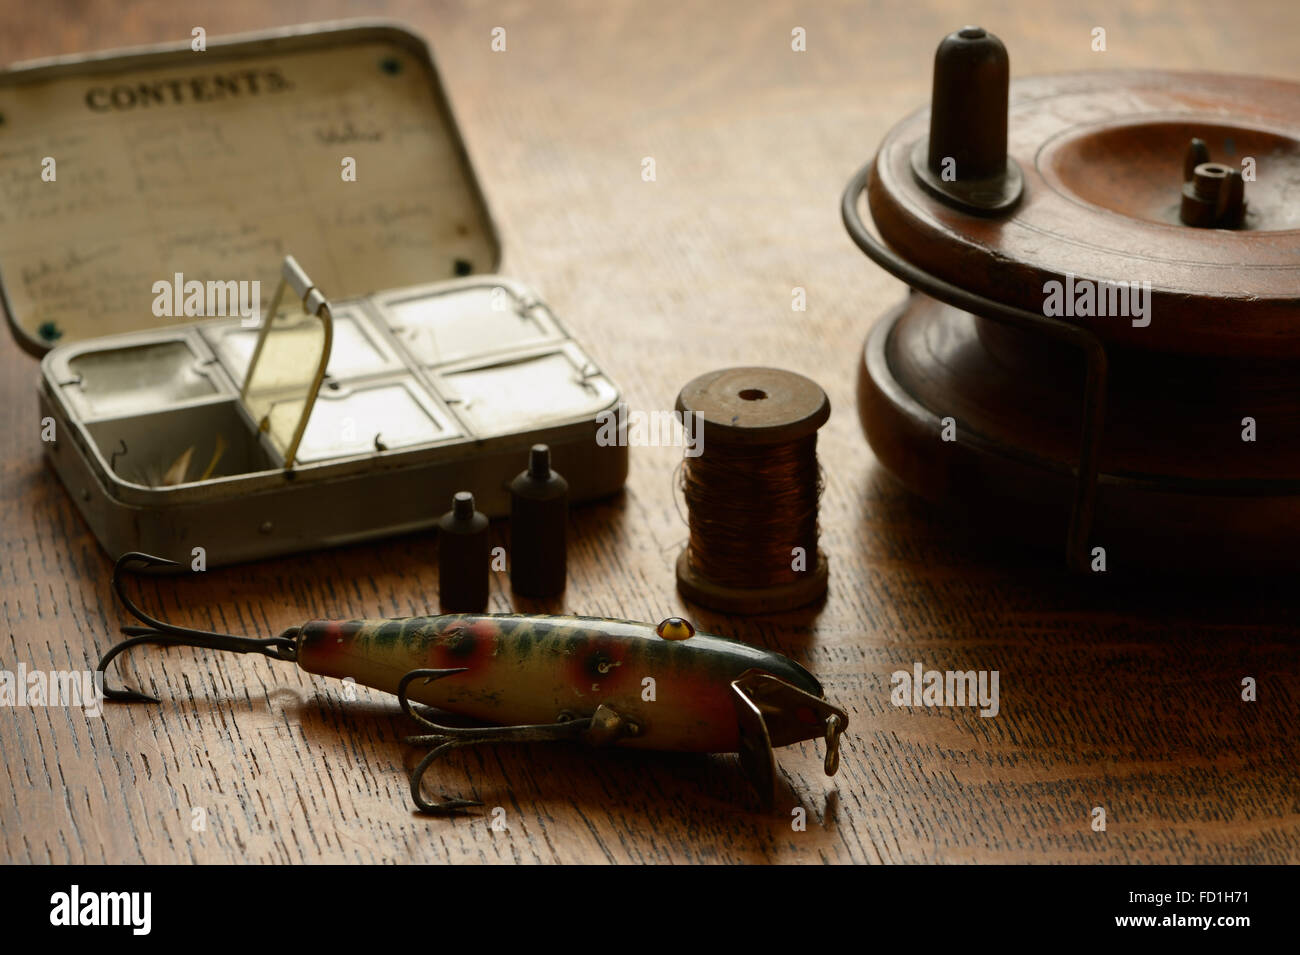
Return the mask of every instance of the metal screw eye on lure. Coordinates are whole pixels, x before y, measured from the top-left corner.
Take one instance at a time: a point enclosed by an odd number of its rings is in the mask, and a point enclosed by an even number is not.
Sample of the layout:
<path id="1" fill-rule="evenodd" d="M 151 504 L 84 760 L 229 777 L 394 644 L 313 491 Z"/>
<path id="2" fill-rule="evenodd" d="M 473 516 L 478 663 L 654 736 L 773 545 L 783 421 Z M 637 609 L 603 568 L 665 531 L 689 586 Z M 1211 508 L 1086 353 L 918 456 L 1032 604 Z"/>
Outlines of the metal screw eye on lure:
<path id="1" fill-rule="evenodd" d="M 483 804 L 462 798 L 430 803 L 421 792 L 421 780 L 432 762 L 451 749 L 485 743 L 578 740 L 592 744 L 694 752 L 739 752 L 742 766 L 766 808 L 775 800 L 776 773 L 773 748 L 818 738 L 826 740 L 825 773 L 837 771 L 839 738 L 849 724 L 846 712 L 825 699 L 821 685 L 807 670 L 783 655 L 701 632 L 677 617 L 657 625 L 592 617 L 458 614 L 388 619 L 307 622 L 271 638 L 251 638 L 181 627 L 154 618 L 135 605 L 123 590 L 122 571 L 127 565 L 175 566 L 176 562 L 140 553 L 127 553 L 116 562 L 111 584 L 122 605 L 145 626 L 122 627 L 127 639 L 110 648 L 97 665 L 101 675 L 116 656 L 139 644 L 175 645 L 262 655 L 294 663 L 314 674 L 346 679 L 398 696 L 402 711 L 431 731 L 406 742 L 433 747 L 411 773 L 410 788 L 416 807 L 427 814 L 447 814 Z M 412 707 L 413 701 L 492 725 L 465 728 L 440 725 Z M 106 699 L 127 702 L 159 702 L 136 691 L 104 688 Z"/>

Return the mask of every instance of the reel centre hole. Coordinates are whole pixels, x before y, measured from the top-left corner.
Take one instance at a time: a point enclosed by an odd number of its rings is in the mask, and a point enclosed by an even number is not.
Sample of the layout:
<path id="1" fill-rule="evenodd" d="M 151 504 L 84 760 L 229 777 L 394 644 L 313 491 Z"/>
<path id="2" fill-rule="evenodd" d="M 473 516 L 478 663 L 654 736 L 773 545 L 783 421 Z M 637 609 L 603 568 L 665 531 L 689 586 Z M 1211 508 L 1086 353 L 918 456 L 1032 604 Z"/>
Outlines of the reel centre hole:
<path id="1" fill-rule="evenodd" d="M 760 389 L 749 388 L 740 391 L 738 394 L 741 399 L 749 401 L 762 400 L 768 397 L 767 393 Z"/>

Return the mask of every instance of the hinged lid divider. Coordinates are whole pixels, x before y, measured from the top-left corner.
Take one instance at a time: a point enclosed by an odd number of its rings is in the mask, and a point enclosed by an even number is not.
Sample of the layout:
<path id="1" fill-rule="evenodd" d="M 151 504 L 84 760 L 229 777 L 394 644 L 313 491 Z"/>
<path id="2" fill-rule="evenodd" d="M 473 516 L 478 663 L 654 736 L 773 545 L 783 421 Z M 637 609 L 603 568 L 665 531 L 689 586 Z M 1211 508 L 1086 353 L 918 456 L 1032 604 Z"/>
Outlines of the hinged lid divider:
<path id="1" fill-rule="evenodd" d="M 333 331 L 332 312 L 328 301 L 292 256 L 288 254 L 283 261 L 280 279 L 269 309 L 262 314 L 258 336 L 240 392 L 240 399 L 254 426 L 282 451 L 284 469 L 291 469 L 326 374 L 332 346 Z M 288 364 L 292 364 L 295 357 L 305 360 L 307 356 L 299 344 L 304 318 L 319 321 L 321 338 L 319 359 L 305 390 L 300 393 L 291 380 L 287 385 L 282 378 Z M 301 303 L 302 314 L 286 321 L 287 329 L 282 328 L 267 371 L 265 351 L 272 329 L 278 320 L 286 289 L 291 287 Z M 278 428 L 272 418 L 275 407 L 301 398 L 303 408 L 286 442 L 282 427 Z M 288 354 L 288 350 L 296 347 L 304 353 L 299 355 Z M 264 383 L 269 376 L 271 384 Z"/>

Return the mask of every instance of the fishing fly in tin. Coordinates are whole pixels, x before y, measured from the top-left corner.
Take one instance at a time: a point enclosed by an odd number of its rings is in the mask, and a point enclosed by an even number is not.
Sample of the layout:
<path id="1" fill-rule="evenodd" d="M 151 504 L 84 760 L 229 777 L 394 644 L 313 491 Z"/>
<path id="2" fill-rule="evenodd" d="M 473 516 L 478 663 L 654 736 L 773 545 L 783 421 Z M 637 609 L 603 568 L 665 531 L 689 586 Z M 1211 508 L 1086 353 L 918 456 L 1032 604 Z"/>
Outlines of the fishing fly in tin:
<path id="1" fill-rule="evenodd" d="M 489 743 L 579 740 L 595 745 L 712 753 L 735 752 L 765 807 L 773 805 L 776 783 L 774 748 L 820 737 L 826 741 L 825 773 L 837 772 L 839 739 L 849 722 L 845 711 L 826 700 L 820 682 L 801 666 L 781 654 L 702 632 L 678 617 L 657 625 L 592 617 L 458 614 L 387 619 L 307 622 L 269 638 L 252 638 L 181 627 L 154 618 L 134 604 L 123 590 L 122 572 L 127 565 L 176 566 L 174 561 L 132 552 L 117 560 L 111 584 L 123 606 L 145 626 L 123 626 L 127 639 L 107 650 L 96 668 L 102 674 L 117 655 L 139 644 L 175 645 L 262 655 L 295 663 L 310 673 L 346 679 L 396 695 L 404 712 L 430 731 L 407 739 L 408 744 L 432 746 L 410 775 L 411 798 L 422 813 L 447 814 L 483 804 L 466 798 L 429 802 L 422 793 L 421 780 L 432 762 L 453 748 Z M 440 725 L 412 706 L 412 701 L 486 723 L 469 728 Z M 125 702 L 159 702 L 143 693 L 105 687 L 105 698 Z"/>

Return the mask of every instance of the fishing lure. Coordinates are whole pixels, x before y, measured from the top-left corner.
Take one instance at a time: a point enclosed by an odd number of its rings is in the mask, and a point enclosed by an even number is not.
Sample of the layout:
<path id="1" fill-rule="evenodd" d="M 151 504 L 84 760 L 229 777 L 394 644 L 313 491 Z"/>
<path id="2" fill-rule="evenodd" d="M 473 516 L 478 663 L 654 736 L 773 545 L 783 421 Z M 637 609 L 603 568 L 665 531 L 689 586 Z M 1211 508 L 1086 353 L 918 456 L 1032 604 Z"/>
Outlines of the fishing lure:
<path id="1" fill-rule="evenodd" d="M 122 627 L 127 639 L 110 648 L 97 665 L 101 675 L 116 656 L 139 644 L 179 645 L 265 655 L 319 675 L 344 678 L 397 696 L 403 712 L 431 731 L 405 742 L 433 747 L 411 773 L 410 788 L 416 807 L 426 814 L 447 814 L 483 804 L 462 798 L 430 803 L 422 794 L 421 779 L 435 759 L 454 748 L 493 742 L 581 740 L 590 744 L 711 753 L 739 752 L 742 766 L 765 806 L 772 806 L 776 780 L 774 748 L 821 737 L 826 741 L 825 773 L 837 772 L 839 738 L 849 723 L 845 711 L 826 700 L 820 683 L 803 667 L 780 654 L 702 632 L 681 618 L 668 618 L 658 625 L 593 617 L 459 614 L 387 619 L 307 622 L 271 638 L 251 638 L 180 627 L 154 618 L 135 605 L 123 591 L 121 573 L 126 565 L 165 566 L 176 562 L 140 553 L 127 553 L 116 562 L 111 585 L 124 607 L 145 626 Z M 444 727 L 411 707 L 413 701 L 490 724 L 476 727 Z M 127 702 L 159 702 L 140 692 L 105 688 L 106 699 Z"/>

